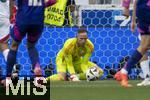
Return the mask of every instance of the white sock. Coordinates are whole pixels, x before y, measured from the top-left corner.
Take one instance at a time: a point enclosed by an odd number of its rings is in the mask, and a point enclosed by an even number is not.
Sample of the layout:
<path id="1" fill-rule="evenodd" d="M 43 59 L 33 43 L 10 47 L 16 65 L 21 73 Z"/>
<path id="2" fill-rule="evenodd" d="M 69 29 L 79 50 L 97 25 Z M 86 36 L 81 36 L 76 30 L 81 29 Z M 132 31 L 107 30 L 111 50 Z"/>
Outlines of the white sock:
<path id="1" fill-rule="evenodd" d="M 148 60 L 143 60 L 145 61 L 140 62 L 140 65 L 143 72 L 144 78 L 147 78 L 147 74 L 149 77 L 150 73 L 149 62 Z"/>
<path id="2" fill-rule="evenodd" d="M 5 61 L 7 61 L 7 57 L 8 55 L 9 49 L 5 49 L 3 52 L 3 54 Z"/>
<path id="3" fill-rule="evenodd" d="M 122 68 L 121 71 L 121 73 L 126 74 L 128 74 L 128 71 L 126 69 Z"/>

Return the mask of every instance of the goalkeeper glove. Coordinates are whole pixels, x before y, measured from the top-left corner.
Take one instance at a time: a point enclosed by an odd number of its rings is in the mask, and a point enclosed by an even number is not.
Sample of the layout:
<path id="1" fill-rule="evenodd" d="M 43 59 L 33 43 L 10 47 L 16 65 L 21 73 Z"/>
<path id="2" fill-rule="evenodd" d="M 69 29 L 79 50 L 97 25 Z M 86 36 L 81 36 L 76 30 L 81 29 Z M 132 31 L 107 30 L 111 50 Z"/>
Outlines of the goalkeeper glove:
<path id="1" fill-rule="evenodd" d="M 70 76 L 70 80 L 73 81 L 80 81 L 78 77 L 76 77 L 78 76 L 74 74 Z"/>

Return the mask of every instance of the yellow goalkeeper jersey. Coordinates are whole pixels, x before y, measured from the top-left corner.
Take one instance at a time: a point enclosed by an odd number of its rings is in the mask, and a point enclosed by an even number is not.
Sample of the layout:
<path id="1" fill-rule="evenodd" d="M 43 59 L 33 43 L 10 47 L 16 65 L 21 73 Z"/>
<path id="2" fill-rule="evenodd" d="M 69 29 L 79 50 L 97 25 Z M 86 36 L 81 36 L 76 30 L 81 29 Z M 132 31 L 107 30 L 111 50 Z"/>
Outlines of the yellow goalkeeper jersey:
<path id="1" fill-rule="evenodd" d="M 73 38 L 69 39 L 65 42 L 63 47 L 59 52 L 57 55 L 56 62 L 56 63 L 59 62 L 63 63 L 64 62 L 67 67 L 68 72 L 71 74 L 75 74 L 74 66 L 75 64 L 79 64 L 83 67 L 85 68 L 88 67 L 89 58 L 90 58 L 94 49 L 94 46 L 92 42 L 88 39 L 87 40 L 84 47 L 81 47 L 77 45 L 77 38 Z"/>

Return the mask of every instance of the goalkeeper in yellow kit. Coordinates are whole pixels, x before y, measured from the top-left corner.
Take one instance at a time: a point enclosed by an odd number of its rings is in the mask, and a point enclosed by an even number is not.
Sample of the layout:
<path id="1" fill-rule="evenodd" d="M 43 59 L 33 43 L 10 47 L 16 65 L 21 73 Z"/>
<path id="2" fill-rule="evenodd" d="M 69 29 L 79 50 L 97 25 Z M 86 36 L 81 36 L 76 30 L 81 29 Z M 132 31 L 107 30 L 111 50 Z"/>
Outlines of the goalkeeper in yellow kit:
<path id="1" fill-rule="evenodd" d="M 56 63 L 57 73 L 59 74 L 55 74 L 47 78 L 48 81 L 60 81 L 67 80 L 68 78 L 72 81 L 86 80 L 86 70 L 90 67 L 96 66 L 99 71 L 100 76 L 102 76 L 103 72 L 103 70 L 95 64 L 89 61 L 89 59 L 91 56 L 94 49 L 94 45 L 92 43 L 88 38 L 87 35 L 87 31 L 84 29 L 79 29 L 77 34 L 76 38 L 72 38 L 67 40 L 64 45 L 62 49 L 58 52 L 56 59 Z M 71 74 L 70 75 L 70 77 L 67 77 L 67 73 Z"/>

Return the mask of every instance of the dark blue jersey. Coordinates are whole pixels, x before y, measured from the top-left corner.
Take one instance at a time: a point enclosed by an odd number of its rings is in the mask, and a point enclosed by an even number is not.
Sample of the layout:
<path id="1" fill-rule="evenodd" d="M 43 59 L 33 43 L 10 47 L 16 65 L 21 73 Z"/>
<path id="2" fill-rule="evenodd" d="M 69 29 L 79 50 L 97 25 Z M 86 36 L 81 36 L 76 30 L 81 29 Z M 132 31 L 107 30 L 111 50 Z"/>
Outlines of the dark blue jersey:
<path id="1" fill-rule="evenodd" d="M 18 9 L 16 17 L 16 23 L 20 25 L 25 24 L 43 24 L 44 16 L 44 9 L 45 5 L 44 0 L 15 0 L 17 5 Z"/>
<path id="2" fill-rule="evenodd" d="M 137 11 L 136 11 L 138 19 L 140 23 L 149 24 L 150 26 L 150 0 L 138 0 L 137 5 Z"/>

